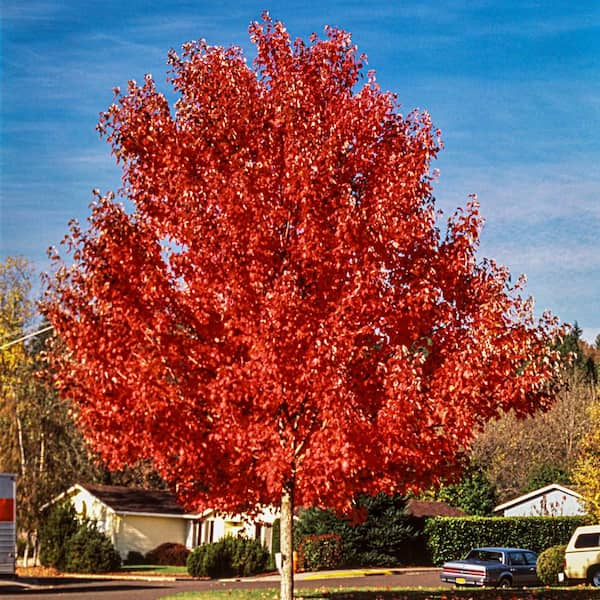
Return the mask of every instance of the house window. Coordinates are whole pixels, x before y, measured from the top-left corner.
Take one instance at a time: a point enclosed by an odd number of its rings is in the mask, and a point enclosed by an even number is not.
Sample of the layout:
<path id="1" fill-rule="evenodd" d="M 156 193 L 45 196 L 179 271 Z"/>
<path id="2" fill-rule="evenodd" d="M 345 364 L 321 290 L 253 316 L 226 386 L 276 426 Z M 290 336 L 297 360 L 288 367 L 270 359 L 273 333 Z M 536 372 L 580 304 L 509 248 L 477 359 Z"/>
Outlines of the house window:
<path id="1" fill-rule="evenodd" d="M 254 536 L 255 540 L 259 541 L 259 542 L 263 543 L 262 536 L 263 528 L 261 523 L 255 523 L 255 529 Z"/>
<path id="2" fill-rule="evenodd" d="M 212 543 L 214 540 L 214 521 L 213 519 L 205 521 L 203 529 L 204 529 L 204 538 L 203 543 Z"/>
<path id="3" fill-rule="evenodd" d="M 187 538 L 186 542 L 186 546 L 191 549 L 196 548 L 201 542 L 200 538 L 202 530 L 201 529 L 201 524 L 199 520 L 192 520 L 194 521 L 189 521 Z"/>
<path id="4" fill-rule="evenodd" d="M 244 529 L 242 523 L 238 521 L 224 521 L 224 536 L 238 537 L 243 534 Z"/>

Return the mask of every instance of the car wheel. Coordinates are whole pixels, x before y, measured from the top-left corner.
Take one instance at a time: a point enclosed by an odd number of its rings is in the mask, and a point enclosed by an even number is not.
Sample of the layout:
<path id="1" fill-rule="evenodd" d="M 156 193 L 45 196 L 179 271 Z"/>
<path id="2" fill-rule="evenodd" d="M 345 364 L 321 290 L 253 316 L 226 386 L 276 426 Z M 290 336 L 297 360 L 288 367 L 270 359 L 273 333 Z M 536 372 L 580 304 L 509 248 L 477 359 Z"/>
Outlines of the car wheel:
<path id="1" fill-rule="evenodd" d="M 588 583 L 594 587 L 600 587 L 600 567 L 594 567 L 589 573 L 588 578 Z"/>
<path id="2" fill-rule="evenodd" d="M 507 577 L 502 577 L 498 583 L 498 587 L 501 588 L 510 588 L 512 583 L 510 579 Z"/>

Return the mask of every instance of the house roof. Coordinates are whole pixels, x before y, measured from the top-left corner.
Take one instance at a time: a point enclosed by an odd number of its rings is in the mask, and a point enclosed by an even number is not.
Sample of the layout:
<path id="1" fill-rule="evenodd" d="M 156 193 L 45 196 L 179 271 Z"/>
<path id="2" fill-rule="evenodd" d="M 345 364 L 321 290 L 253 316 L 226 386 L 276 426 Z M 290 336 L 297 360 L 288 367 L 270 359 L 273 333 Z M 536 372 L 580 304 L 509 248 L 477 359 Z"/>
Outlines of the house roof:
<path id="1" fill-rule="evenodd" d="M 466 513 L 460 509 L 451 506 L 444 502 L 438 501 L 427 501 L 409 500 L 407 504 L 406 511 L 410 516 L 417 517 L 451 516 L 449 517 L 460 516 L 465 516 Z"/>
<path id="2" fill-rule="evenodd" d="M 167 491 L 92 484 L 79 484 L 80 487 L 86 490 L 117 513 L 136 513 L 170 515 L 184 515 L 188 514 L 173 494 Z"/>
<path id="3" fill-rule="evenodd" d="M 574 490 L 559 484 L 550 484 L 548 485 L 537 489 L 499 505 L 494 508 L 494 512 L 499 512 L 510 508 L 546 494 L 553 491 L 558 491 L 566 495 L 569 495 L 578 499 L 582 499 L 581 494 Z"/>

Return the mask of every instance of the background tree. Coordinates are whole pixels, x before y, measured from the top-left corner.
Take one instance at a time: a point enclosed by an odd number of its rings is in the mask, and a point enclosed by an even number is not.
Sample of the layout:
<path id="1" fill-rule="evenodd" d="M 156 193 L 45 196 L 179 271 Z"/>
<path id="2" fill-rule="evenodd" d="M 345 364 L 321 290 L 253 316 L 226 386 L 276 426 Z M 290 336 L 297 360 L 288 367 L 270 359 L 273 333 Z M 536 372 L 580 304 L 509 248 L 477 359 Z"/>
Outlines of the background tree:
<path id="1" fill-rule="evenodd" d="M 600 402 L 597 401 L 588 408 L 588 428 L 582 442 L 581 452 L 572 474 L 573 480 L 584 499 L 586 509 L 593 522 L 600 522 Z"/>
<path id="2" fill-rule="evenodd" d="M 496 491 L 493 485 L 489 480 L 484 469 L 474 464 L 469 464 L 465 469 L 460 480 L 455 483 L 442 485 L 433 493 L 433 498 L 445 502 L 454 507 L 459 508 L 469 515 L 486 516 L 492 514 L 494 507 L 498 504 Z"/>
<path id="3" fill-rule="evenodd" d="M 23 344 L 11 344 L 12 341 L 22 336 L 24 331 L 31 325 L 34 312 L 33 304 L 30 298 L 31 286 L 31 268 L 23 257 L 9 257 L 5 263 L 0 263 L 0 340 L 2 347 L 0 354 L 0 366 L 1 370 L 0 381 L 2 400 L 0 411 L 2 443 L 0 445 L 0 466 L 1 470 L 17 472 L 18 465 L 24 463 L 24 455 L 19 443 L 22 438 L 22 425 L 16 410 L 18 390 L 22 387 L 30 366 L 30 359 Z"/>
<path id="4" fill-rule="evenodd" d="M 192 510 L 209 505 L 228 511 L 249 511 L 260 505 L 281 504 L 282 598 L 292 596 L 291 532 L 293 504 L 348 509 L 357 493 L 399 493 L 431 483 L 456 469 L 456 457 L 479 425 L 510 408 L 523 415 L 551 402 L 557 360 L 549 344 L 556 322 L 547 315 L 537 323 L 519 285 L 511 287 L 507 269 L 475 257 L 482 223 L 475 200 L 449 220 L 444 234 L 438 229 L 429 168 L 440 147 L 427 114 L 401 114 L 395 96 L 380 90 L 372 73 L 360 88 L 362 63 L 348 33 L 328 28 L 325 39 L 292 42 L 283 25 L 265 18 L 249 28 L 258 53 L 252 69 L 239 49 L 210 47 L 204 41 L 185 44 L 181 56 L 170 52 L 171 81 L 179 97 L 172 111 L 149 74 L 140 87 L 134 81 L 101 118 L 100 127 L 122 168 L 127 209 L 109 194 L 94 201 L 87 232 L 73 222 L 67 244 L 74 266 L 59 266 L 49 283 L 44 308 L 66 347 L 56 355 L 57 383 L 75 401 L 86 436 L 112 468 L 147 457 Z"/>
<path id="5" fill-rule="evenodd" d="M 38 550 L 37 535 L 41 518 L 40 507 L 79 479 L 91 481 L 96 477 L 95 467 L 88 454 L 80 432 L 76 428 L 68 402 L 60 399 L 48 379 L 43 377 L 46 367 L 43 357 L 45 339 L 49 332 L 9 345 L 11 341 L 17 340 L 25 334 L 46 329 L 36 318 L 34 302 L 31 296 L 33 269 L 25 259 L 9 257 L 5 263 L 0 264 L 0 325 L 4 346 L 0 354 L 0 383 L 2 391 L 2 402 L 0 406 L 0 471 L 17 473 L 17 526 L 25 538 L 25 565 L 31 552 Z"/>
<path id="6" fill-rule="evenodd" d="M 73 418 L 73 408 L 69 400 L 59 398 L 49 375 L 44 353 L 46 340 L 51 335 L 44 322 L 40 322 L 32 295 L 33 268 L 23 257 L 9 257 L 5 263 L 0 263 L 0 334 L 2 349 L 0 353 L 0 388 L 2 392 L 2 401 L 0 405 L 0 471 L 17 473 L 17 513 L 18 527 L 25 540 L 25 564 L 31 554 L 36 559 L 38 532 L 42 518 L 40 507 L 76 482 L 99 482 L 118 485 L 134 485 L 142 487 L 164 487 L 164 483 L 146 460 L 125 469 L 111 473 L 97 456 L 91 455 Z M 43 332 L 16 343 L 10 343 L 37 331 Z"/>
<path id="7" fill-rule="evenodd" d="M 26 259 L 19 257 L 10 257 L 0 265 L 0 333 L 2 348 L 0 352 L 0 386 L 2 397 L 0 408 L 0 471 L 16 473 L 18 477 L 17 494 L 17 527 L 26 533 L 26 558 L 35 533 L 36 508 L 39 508 L 38 487 L 31 484 L 45 467 L 46 448 L 43 443 L 34 449 L 30 443 L 30 422 L 26 407 L 36 397 L 37 387 L 34 377 L 35 359 L 27 344 L 22 342 L 12 343 L 22 337 L 34 326 L 35 309 L 31 294 L 31 280 L 33 271 Z M 37 427 L 39 414 L 32 415 Z"/>
<path id="8" fill-rule="evenodd" d="M 589 428 L 588 408 L 595 402 L 596 372 L 593 358 L 580 338 L 581 331 L 576 324 L 565 336 L 560 346 L 560 350 L 563 357 L 562 388 L 552 408 L 546 412 L 540 412 L 524 419 L 513 413 L 509 413 L 497 422 L 490 423 L 476 439 L 469 454 L 470 460 L 483 467 L 485 475 L 495 488 L 500 503 L 539 487 L 552 483 L 570 483 L 570 474 L 579 454 L 581 441 Z"/>
<path id="9" fill-rule="evenodd" d="M 149 459 L 141 459 L 131 465 L 126 465 L 122 468 L 117 470 L 110 470 L 102 463 L 100 458 L 96 457 L 98 463 L 95 478 L 95 482 L 107 485 L 130 487 L 136 487 L 146 489 L 168 489 L 166 482 L 161 478 Z"/>

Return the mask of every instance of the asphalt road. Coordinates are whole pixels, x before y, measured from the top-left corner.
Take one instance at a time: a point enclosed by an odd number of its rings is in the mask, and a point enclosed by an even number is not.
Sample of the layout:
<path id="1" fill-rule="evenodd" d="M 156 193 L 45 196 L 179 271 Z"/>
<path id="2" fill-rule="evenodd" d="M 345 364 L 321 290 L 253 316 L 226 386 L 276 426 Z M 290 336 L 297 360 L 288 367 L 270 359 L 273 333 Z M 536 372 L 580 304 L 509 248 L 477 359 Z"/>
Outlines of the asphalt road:
<path id="1" fill-rule="evenodd" d="M 237 580 L 195 580 L 183 579 L 172 581 L 78 579 L 72 578 L 49 578 L 42 580 L 29 580 L 21 579 L 16 582 L 6 581 L 0 582 L 0 598 L 8 600 L 31 600 L 42 599 L 46 600 L 86 598 L 90 600 L 156 600 L 172 594 L 188 591 L 250 589 L 279 588 L 279 581 L 278 577 L 260 577 Z M 298 575 L 295 582 L 296 589 L 323 588 L 337 589 L 347 587 L 378 587 L 383 588 L 400 586 L 415 587 L 440 587 L 439 569 L 401 569 L 388 574 L 378 574 L 351 576 L 346 572 L 342 575 L 333 573 L 305 574 Z"/>

